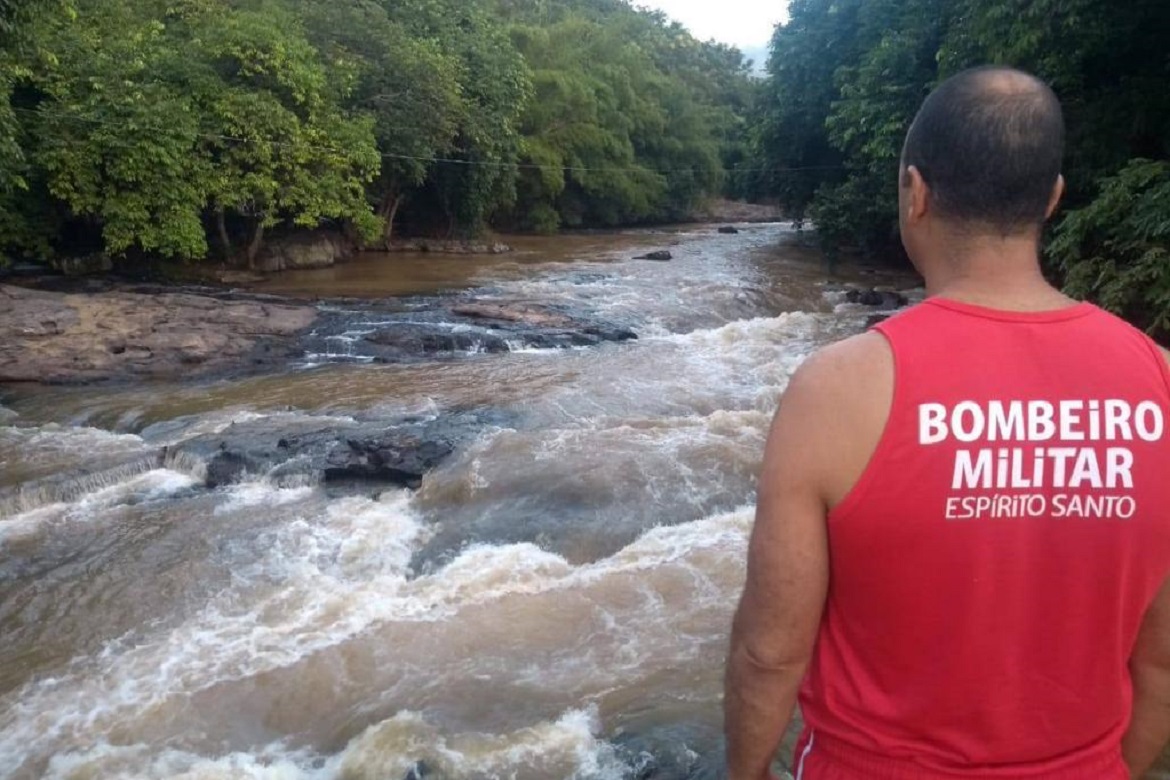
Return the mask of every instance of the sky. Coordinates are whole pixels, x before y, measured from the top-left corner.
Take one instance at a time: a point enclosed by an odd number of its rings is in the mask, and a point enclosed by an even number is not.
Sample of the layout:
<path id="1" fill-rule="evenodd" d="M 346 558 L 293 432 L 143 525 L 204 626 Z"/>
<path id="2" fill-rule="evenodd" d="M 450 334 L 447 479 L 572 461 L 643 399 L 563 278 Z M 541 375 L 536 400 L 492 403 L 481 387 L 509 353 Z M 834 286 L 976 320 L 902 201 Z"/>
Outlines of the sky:
<path id="1" fill-rule="evenodd" d="M 758 49 L 770 40 L 774 24 L 786 20 L 787 0 L 633 0 L 633 4 L 661 10 L 673 19 L 682 23 L 698 38 L 702 40 L 713 38 L 718 41 L 735 45 L 743 49 Z"/>

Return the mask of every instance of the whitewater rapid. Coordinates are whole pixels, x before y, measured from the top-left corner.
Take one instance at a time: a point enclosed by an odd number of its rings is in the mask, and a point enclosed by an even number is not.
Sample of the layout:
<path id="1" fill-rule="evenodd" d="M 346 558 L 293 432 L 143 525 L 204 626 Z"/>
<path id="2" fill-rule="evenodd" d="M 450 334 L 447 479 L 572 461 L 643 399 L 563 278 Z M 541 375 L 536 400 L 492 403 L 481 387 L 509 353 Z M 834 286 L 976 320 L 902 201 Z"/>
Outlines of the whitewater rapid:
<path id="1" fill-rule="evenodd" d="M 793 234 L 785 226 L 745 226 L 734 240 L 699 230 L 669 235 L 677 259 L 670 265 L 627 261 L 618 249 L 481 281 L 488 293 L 504 299 L 566 302 L 636 329 L 638 341 L 576 350 L 523 350 L 419 366 L 374 366 L 311 355 L 279 377 L 101 390 L 63 390 L 7 401 L 18 416 L 0 428 L 0 738 L 0 775 L 57 778 L 315 778 L 562 778 L 703 777 L 718 765 L 720 684 L 727 631 L 742 577 L 758 464 L 775 404 L 792 373 L 815 348 L 861 329 L 868 310 L 845 305 L 814 264 L 785 257 Z M 205 463 L 173 454 L 175 445 L 243 423 L 287 427 L 485 408 L 500 412 L 413 492 L 395 489 L 343 490 L 258 477 L 218 490 L 204 489 Z"/>

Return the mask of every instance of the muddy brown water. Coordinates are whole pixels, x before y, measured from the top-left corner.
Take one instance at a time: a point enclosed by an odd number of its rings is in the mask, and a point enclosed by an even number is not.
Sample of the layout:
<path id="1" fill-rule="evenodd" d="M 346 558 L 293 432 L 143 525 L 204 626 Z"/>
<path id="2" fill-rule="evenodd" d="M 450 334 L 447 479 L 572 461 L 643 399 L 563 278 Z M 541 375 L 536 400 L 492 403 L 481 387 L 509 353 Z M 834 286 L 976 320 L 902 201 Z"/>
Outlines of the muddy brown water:
<path id="1" fill-rule="evenodd" d="M 745 225 L 738 236 L 701 228 L 513 240 L 517 253 L 495 257 L 370 255 L 335 269 L 287 274 L 262 285 L 265 291 L 325 297 L 430 296 L 474 289 L 480 299 L 545 303 L 633 328 L 639 340 L 585 349 L 460 356 L 411 365 L 372 365 L 351 354 L 311 354 L 274 376 L 124 387 L 12 389 L 2 398 L 19 416 L 0 429 L 0 490 L 34 485 L 0 523 L 0 776 L 66 778 L 401 778 L 421 760 L 435 778 L 674 778 L 719 776 L 721 668 L 731 612 L 740 585 L 756 475 L 769 418 L 791 373 L 813 349 L 860 329 L 870 311 L 843 303 L 818 261 L 786 225 Z M 491 410 L 497 415 L 416 491 L 339 493 L 318 485 L 279 485 L 260 479 L 211 492 L 200 487 L 200 462 L 154 460 L 157 449 L 246 420 L 282 428 L 305 424 L 442 414 L 451 409 Z M 633 255 L 663 247 L 676 255 L 670 263 L 632 260 Z M 851 281 L 905 285 L 907 277 L 864 276 Z"/>

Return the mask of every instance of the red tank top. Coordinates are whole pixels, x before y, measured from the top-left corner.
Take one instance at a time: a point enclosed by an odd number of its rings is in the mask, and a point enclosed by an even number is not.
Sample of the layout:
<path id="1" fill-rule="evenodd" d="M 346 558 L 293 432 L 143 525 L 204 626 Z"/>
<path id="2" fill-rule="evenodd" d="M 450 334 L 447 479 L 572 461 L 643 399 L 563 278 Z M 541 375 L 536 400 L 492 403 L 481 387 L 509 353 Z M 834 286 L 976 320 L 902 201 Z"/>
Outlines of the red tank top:
<path id="1" fill-rule="evenodd" d="M 806 725 L 794 762 L 802 780 L 921 780 L 937 778 L 1129 778 L 1120 756 L 1120 742 L 1129 722 L 1132 692 L 1126 665 L 1145 611 L 1170 571 L 1170 371 L 1152 341 L 1122 321 L 1087 303 L 1041 314 L 1006 312 L 931 298 L 876 327 L 893 347 L 896 377 L 892 409 L 876 451 L 858 484 L 828 518 L 832 570 L 825 615 L 800 699 Z"/>

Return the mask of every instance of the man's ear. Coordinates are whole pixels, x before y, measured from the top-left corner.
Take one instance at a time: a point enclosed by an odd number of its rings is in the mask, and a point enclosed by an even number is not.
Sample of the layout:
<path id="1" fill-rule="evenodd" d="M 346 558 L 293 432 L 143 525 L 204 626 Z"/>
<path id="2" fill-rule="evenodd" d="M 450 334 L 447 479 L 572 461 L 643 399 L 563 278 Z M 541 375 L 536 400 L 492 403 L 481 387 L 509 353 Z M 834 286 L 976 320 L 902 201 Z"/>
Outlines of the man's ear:
<path id="1" fill-rule="evenodd" d="M 930 207 L 930 194 L 929 187 L 920 172 L 914 165 L 906 167 L 905 174 L 908 193 L 904 207 L 907 212 L 905 216 L 910 223 L 918 222 L 926 216 Z"/>
<path id="2" fill-rule="evenodd" d="M 1065 192 L 1066 184 L 1063 175 L 1059 175 L 1051 195 L 1045 216 L 1046 220 L 1052 217 L 1056 210 Z"/>

